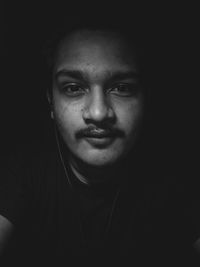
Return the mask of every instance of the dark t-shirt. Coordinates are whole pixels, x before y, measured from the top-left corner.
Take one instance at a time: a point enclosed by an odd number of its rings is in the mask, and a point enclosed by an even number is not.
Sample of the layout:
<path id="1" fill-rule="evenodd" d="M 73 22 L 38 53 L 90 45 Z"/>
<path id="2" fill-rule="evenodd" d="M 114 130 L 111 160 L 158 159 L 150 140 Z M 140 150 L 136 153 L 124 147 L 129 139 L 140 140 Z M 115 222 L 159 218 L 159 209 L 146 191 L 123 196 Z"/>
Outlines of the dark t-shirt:
<path id="1" fill-rule="evenodd" d="M 109 182 L 98 186 L 87 186 L 78 181 L 68 166 L 69 173 L 73 188 L 69 184 L 64 171 L 55 142 L 53 140 L 49 143 L 34 147 L 28 146 L 24 149 L 20 149 L 4 166 L 0 183 L 0 213 L 13 223 L 15 227 L 15 233 L 4 256 L 5 265 L 19 264 L 26 266 L 82 266 L 112 266 L 116 265 L 127 266 L 131 264 L 135 266 L 144 266 L 153 264 L 155 266 L 180 266 L 184 263 L 189 267 L 197 260 L 191 246 L 196 237 L 186 210 L 187 200 L 183 187 L 176 180 L 174 176 L 167 176 L 161 171 L 156 170 L 153 165 L 144 163 L 140 164 L 135 163 L 123 170 L 118 174 L 114 183 Z"/>

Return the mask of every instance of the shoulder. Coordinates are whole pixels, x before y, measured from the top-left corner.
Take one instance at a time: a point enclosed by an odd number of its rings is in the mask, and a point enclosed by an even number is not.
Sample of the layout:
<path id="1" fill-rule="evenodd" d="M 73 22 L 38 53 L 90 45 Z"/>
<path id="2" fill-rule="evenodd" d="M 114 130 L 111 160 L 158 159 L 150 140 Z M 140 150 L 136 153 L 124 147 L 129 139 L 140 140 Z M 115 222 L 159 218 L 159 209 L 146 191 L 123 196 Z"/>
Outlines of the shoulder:
<path id="1" fill-rule="evenodd" d="M 0 216 L 0 257 L 3 254 L 7 244 L 12 234 L 13 230 L 13 225 L 8 219 L 1 215 Z"/>
<path id="2" fill-rule="evenodd" d="M 59 166 L 59 162 L 56 150 L 53 141 L 43 143 L 34 141 L 34 142 L 19 144 L 13 150 L 4 160 L 4 164 L 0 170 L 0 214 L 9 219 L 16 224 L 26 214 L 31 210 L 33 206 L 40 205 L 41 201 L 48 199 L 48 192 L 54 190 L 56 182 Z"/>
<path id="3" fill-rule="evenodd" d="M 45 183 L 51 178 L 57 167 L 59 163 L 58 156 L 54 142 L 53 140 L 47 142 L 43 142 L 33 141 L 28 143 L 24 143 L 18 144 L 13 149 L 4 159 L 4 163 L 0 171 L 1 173 L 0 186 L 1 190 L 10 192 L 10 196 L 14 193 L 20 196 L 26 192 L 31 192 L 38 191 L 38 188 L 46 185 Z"/>

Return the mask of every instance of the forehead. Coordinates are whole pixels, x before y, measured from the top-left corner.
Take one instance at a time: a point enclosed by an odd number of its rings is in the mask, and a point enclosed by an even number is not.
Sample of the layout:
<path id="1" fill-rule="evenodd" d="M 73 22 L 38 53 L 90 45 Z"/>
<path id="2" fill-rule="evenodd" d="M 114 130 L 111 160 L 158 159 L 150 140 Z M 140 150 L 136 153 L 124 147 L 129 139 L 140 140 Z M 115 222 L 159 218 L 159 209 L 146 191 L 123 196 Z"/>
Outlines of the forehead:
<path id="1" fill-rule="evenodd" d="M 101 31 L 85 31 L 87 30 L 74 33 L 64 39 L 60 44 L 57 50 L 55 61 L 54 70 L 57 72 L 64 68 L 77 69 L 77 68 L 82 69 L 82 68 L 90 70 L 94 69 L 101 71 L 122 69 L 126 70 L 127 69 L 137 70 L 135 52 L 132 46 L 119 35 L 113 32 L 110 33 Z"/>

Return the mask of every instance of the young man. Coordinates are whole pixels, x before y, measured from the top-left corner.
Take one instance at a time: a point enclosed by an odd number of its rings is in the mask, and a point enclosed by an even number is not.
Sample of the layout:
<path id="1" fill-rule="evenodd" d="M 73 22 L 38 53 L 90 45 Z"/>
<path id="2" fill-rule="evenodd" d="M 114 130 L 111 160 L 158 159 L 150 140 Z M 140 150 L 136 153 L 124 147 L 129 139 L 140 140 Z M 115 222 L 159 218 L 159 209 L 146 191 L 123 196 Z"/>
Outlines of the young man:
<path id="1" fill-rule="evenodd" d="M 141 75 L 141 68 L 137 46 L 134 46 L 134 35 L 124 33 L 114 28 L 88 27 L 80 27 L 66 33 L 60 39 L 53 54 L 51 62 L 52 69 L 52 88 L 49 88 L 48 97 L 55 136 L 50 142 L 37 149 L 28 149 L 19 153 L 5 168 L 1 182 L 0 197 L 0 244 L 5 263 L 16 262 L 29 266 L 60 266 L 64 264 L 70 266 L 89 264 L 96 266 L 112 266 L 117 264 L 143 266 L 154 264 L 154 266 L 172 266 L 187 261 L 192 265 L 192 239 L 186 232 L 186 226 L 180 211 L 181 197 L 177 195 L 174 178 L 165 177 L 164 172 L 154 165 L 142 148 L 139 137 L 144 129 L 145 105 L 145 90 Z"/>

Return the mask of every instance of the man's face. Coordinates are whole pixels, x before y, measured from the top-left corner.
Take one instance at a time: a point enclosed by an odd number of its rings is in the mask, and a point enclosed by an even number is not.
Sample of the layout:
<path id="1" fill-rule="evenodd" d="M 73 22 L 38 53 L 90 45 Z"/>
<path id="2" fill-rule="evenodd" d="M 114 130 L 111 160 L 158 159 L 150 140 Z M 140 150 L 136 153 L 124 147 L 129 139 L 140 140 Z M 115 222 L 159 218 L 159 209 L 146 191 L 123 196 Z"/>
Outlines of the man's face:
<path id="1" fill-rule="evenodd" d="M 59 130 L 69 150 L 71 158 L 80 160 L 82 162 L 94 167 L 105 167 L 116 163 L 121 159 L 131 150 L 134 145 L 143 111 L 143 94 L 138 81 L 138 69 L 134 58 L 133 53 L 128 45 L 115 35 L 98 32 L 83 31 L 75 33 L 64 40 L 60 46 L 58 51 L 54 68 L 53 83 L 53 98 L 54 116 Z"/>

